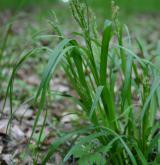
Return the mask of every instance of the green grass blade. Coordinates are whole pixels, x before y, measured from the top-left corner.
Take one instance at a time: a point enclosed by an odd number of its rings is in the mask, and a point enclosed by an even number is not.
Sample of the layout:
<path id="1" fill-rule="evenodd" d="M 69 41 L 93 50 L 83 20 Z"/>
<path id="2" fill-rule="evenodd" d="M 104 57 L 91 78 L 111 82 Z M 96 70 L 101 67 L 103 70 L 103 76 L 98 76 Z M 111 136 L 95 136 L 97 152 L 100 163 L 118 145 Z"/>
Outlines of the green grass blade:
<path id="1" fill-rule="evenodd" d="M 101 94 L 103 90 L 103 86 L 99 86 L 96 90 L 94 99 L 93 100 L 93 101 L 89 115 L 90 120 L 91 119 L 95 110 L 98 103 L 101 97 Z"/>
<path id="2" fill-rule="evenodd" d="M 108 21 L 105 21 L 103 36 L 101 50 L 100 65 L 100 81 L 102 86 L 105 86 L 106 85 L 107 65 L 108 58 L 109 48 L 109 44 L 111 39 L 112 33 L 112 22 L 107 20 Z"/>
<path id="3" fill-rule="evenodd" d="M 61 144 L 62 144 L 73 137 L 74 136 L 76 135 L 79 136 L 77 135 L 87 133 L 91 130 L 95 128 L 93 127 L 89 127 L 91 128 L 86 128 L 82 129 L 69 133 L 68 134 L 63 136 L 64 137 L 61 137 L 54 141 L 52 145 L 50 147 L 46 155 L 42 160 L 42 165 L 45 165 L 47 162 L 55 152 Z"/>

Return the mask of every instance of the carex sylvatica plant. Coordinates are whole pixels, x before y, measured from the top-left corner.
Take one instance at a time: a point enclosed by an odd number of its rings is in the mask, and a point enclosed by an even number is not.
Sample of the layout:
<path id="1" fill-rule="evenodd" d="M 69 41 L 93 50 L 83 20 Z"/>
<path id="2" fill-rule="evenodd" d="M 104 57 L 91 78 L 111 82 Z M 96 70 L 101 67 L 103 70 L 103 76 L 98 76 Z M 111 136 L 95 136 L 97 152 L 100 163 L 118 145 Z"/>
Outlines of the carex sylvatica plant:
<path id="1" fill-rule="evenodd" d="M 38 104 L 38 110 L 32 132 L 31 139 L 34 133 L 37 123 L 42 112 L 45 108 L 45 105 L 50 88 L 49 83 L 58 65 L 62 66 L 66 76 L 73 88 L 77 93 L 76 97 L 69 94 L 54 91 L 54 94 L 58 94 L 73 99 L 75 104 L 79 105 L 84 113 L 90 124 L 56 139 L 50 147 L 47 154 L 42 159 L 41 164 L 46 164 L 54 154 L 56 150 L 62 144 L 69 140 L 73 141 L 70 149 L 64 158 L 62 163 L 65 164 L 70 157 L 75 158 L 76 162 L 81 165 L 95 164 L 100 165 L 106 164 L 123 165 L 131 164 L 135 165 L 160 164 L 160 135 L 159 131 L 160 125 L 158 117 L 158 113 L 160 102 L 160 73 L 158 56 L 145 54 L 143 50 L 143 46 L 139 40 L 135 38 L 135 42 L 139 50 L 137 55 L 133 50 L 132 38 L 127 27 L 119 22 L 118 17 L 118 7 L 112 2 L 112 19 L 104 22 L 102 34 L 97 31 L 97 26 L 93 14 L 88 8 L 87 4 L 82 4 L 77 0 L 71 0 L 70 5 L 73 16 L 82 32 L 74 32 L 75 37 L 71 38 L 67 38 L 55 20 L 50 22 L 54 30 L 59 38 L 59 42 L 54 49 L 44 47 L 48 51 L 50 55 L 47 66 L 45 67 L 40 84 L 35 99 L 35 103 Z M 17 64 L 13 71 L 12 77 L 7 90 L 12 103 L 12 99 L 13 81 L 16 71 L 26 58 L 33 54 L 37 54 L 37 50 L 33 50 L 23 56 Z M 37 144 L 39 146 L 47 115 L 47 112 L 44 121 Z M 37 152 L 35 162 L 39 155 Z M 77 40 L 73 38 L 78 38 Z"/>

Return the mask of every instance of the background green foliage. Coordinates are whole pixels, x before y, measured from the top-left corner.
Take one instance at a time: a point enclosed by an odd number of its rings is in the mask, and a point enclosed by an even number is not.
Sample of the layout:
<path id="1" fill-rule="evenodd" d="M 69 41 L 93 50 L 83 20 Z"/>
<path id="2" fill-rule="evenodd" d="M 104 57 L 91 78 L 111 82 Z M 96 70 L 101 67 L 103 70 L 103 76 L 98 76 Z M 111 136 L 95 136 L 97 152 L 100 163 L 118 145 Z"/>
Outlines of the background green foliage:
<path id="1" fill-rule="evenodd" d="M 0 3 L 0 8 L 3 9 L 7 8 L 16 9 L 27 7 L 31 5 L 40 6 L 49 2 L 51 3 L 52 1 L 52 3 L 58 1 L 56 0 L 1 0 Z"/>
<path id="2" fill-rule="evenodd" d="M 144 12 L 148 11 L 155 12 L 159 11 L 160 7 L 160 1 L 158 0 L 116 0 L 116 3 L 120 6 L 123 11 L 128 12 Z M 25 7 L 30 5 L 34 5 L 38 6 L 42 4 L 51 3 L 60 2 L 63 0 L 1 0 L 0 3 L 0 8 L 10 8 L 17 9 L 17 7 L 22 6 L 20 7 Z M 101 12 L 102 11 L 106 10 L 105 11 L 107 14 L 107 10 L 105 9 L 109 9 L 110 4 L 111 0 L 87 0 L 88 3 L 94 8 L 101 8 Z M 81 0 L 83 1 L 85 0 Z"/>

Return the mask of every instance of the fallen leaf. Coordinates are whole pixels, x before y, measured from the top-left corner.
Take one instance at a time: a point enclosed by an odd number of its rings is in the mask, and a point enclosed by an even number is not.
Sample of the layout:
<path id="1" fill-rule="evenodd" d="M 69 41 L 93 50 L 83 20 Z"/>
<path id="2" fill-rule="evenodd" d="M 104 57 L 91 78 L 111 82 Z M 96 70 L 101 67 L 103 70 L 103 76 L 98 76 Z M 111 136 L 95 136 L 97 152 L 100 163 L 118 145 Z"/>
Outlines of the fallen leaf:
<path id="1" fill-rule="evenodd" d="M 14 139 L 15 137 L 15 140 L 20 141 L 24 139 L 24 135 L 25 136 L 23 131 L 16 125 L 14 125 L 11 129 L 11 135 Z"/>

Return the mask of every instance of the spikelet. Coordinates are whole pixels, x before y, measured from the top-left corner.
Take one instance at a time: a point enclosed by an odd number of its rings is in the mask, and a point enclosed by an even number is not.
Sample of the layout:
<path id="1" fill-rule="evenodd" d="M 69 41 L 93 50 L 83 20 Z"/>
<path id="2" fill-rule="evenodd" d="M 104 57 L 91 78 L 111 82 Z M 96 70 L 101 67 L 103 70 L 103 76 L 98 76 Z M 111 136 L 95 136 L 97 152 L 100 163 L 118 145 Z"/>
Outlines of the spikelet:
<path id="1" fill-rule="evenodd" d="M 114 20 L 118 19 L 119 9 L 120 9 L 119 6 L 116 5 L 115 1 L 113 1 L 111 2 L 112 16 L 112 20 Z"/>
<path id="2" fill-rule="evenodd" d="M 89 29 L 89 24 L 87 16 L 87 10 L 88 12 L 87 6 L 86 4 L 80 3 L 79 4 L 79 0 L 71 0 L 70 2 L 70 6 L 72 13 L 73 16 L 76 21 L 79 25 L 81 27 L 82 31 L 87 32 Z"/>
<path id="3" fill-rule="evenodd" d="M 60 26 L 59 22 L 54 11 L 51 11 L 50 16 L 51 14 L 51 19 L 48 21 L 49 23 L 52 27 L 55 33 L 60 36 L 63 37 L 64 35 L 60 27 Z"/>

